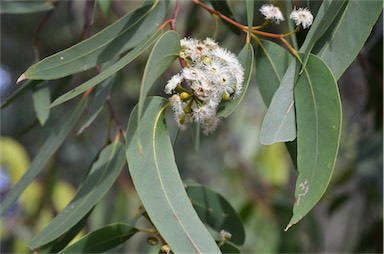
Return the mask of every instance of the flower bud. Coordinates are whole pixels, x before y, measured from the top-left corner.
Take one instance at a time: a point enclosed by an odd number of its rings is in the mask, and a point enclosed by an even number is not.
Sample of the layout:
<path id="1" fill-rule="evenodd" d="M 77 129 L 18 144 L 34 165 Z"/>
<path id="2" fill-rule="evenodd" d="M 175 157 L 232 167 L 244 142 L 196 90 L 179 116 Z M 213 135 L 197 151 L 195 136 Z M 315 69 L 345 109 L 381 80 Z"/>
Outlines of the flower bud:
<path id="1" fill-rule="evenodd" d="M 186 101 L 190 99 L 191 98 L 191 94 L 186 92 L 182 92 L 180 95 L 180 99 L 184 101 Z"/>

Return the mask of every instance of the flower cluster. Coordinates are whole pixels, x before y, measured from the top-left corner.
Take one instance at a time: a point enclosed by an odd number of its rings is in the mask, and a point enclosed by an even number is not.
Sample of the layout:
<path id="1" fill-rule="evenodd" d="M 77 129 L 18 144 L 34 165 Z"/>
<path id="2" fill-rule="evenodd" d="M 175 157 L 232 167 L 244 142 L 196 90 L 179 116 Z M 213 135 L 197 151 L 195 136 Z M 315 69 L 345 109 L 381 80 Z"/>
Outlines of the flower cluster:
<path id="1" fill-rule="evenodd" d="M 293 11 L 292 11 L 290 15 L 290 19 L 291 19 L 295 22 L 296 26 L 300 25 L 305 29 L 310 27 L 313 21 L 313 16 L 310 11 L 306 8 L 300 8 L 296 11 L 296 6 Z M 266 20 L 271 20 L 278 24 L 281 22 L 279 21 L 283 21 L 285 20 L 281 11 L 280 11 L 279 7 L 276 7 L 271 4 L 265 4 L 260 8 L 260 12 L 264 15 Z"/>
<path id="2" fill-rule="evenodd" d="M 222 48 L 213 40 L 208 38 L 203 41 L 191 38 L 185 38 L 180 41 L 182 50 L 178 56 L 184 61 L 185 65 L 181 72 L 173 76 L 168 82 L 165 87 L 165 93 L 173 95 L 169 99 L 177 121 L 180 127 L 184 127 L 188 123 L 193 122 L 200 123 L 205 135 L 214 131 L 219 123 L 219 119 L 216 115 L 217 109 L 220 102 L 235 98 L 240 95 L 244 78 L 244 71 L 236 56 L 227 50 Z"/>

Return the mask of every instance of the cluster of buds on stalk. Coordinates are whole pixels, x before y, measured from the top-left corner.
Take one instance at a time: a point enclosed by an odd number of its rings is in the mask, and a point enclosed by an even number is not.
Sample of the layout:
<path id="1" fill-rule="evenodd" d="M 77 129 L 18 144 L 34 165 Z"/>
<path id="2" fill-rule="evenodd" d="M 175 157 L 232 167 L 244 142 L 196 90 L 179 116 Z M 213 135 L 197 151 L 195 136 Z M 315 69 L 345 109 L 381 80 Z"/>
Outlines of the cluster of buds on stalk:
<path id="1" fill-rule="evenodd" d="M 213 40 L 209 38 L 202 41 L 192 38 L 185 38 L 180 41 L 182 50 L 180 52 L 179 57 L 184 60 L 185 66 L 181 72 L 173 76 L 168 82 L 165 87 L 165 93 L 170 94 L 169 100 L 175 115 L 175 119 L 181 128 L 184 128 L 187 123 L 195 122 L 200 124 L 205 135 L 213 132 L 216 128 L 220 120 L 216 115 L 218 107 L 221 102 L 233 99 L 240 95 L 244 78 L 244 72 L 243 68 L 235 55 L 227 50 L 222 48 Z"/>

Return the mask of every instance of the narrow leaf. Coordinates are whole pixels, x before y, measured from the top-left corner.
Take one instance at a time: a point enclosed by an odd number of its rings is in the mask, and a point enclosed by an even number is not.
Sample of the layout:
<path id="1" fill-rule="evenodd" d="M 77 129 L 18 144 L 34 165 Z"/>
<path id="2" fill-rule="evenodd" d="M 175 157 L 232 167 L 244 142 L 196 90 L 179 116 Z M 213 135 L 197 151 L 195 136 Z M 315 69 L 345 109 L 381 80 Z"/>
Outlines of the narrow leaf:
<path id="1" fill-rule="evenodd" d="M 29 243 L 29 247 L 33 250 L 56 239 L 65 233 L 85 216 L 103 197 L 111 187 L 120 173 L 125 163 L 124 148 L 120 142 L 117 141 L 104 148 L 90 170 L 88 175 L 82 184 L 75 197 L 47 226 Z"/>
<path id="2" fill-rule="evenodd" d="M 129 13 L 117 21 L 90 38 L 79 43 L 67 49 L 46 58 L 32 66 L 19 78 L 18 82 L 24 79 L 39 79 L 50 80 L 55 79 L 79 72 L 87 70 L 94 67 L 98 64 L 105 62 L 112 58 L 133 48 L 142 43 L 149 35 L 153 33 L 160 24 L 164 16 L 166 4 L 166 1 L 157 1 L 153 4 L 147 4 L 140 8 Z"/>
<path id="3" fill-rule="evenodd" d="M 150 89 L 154 83 L 170 66 L 175 60 L 178 56 L 181 49 L 180 43 L 180 39 L 177 33 L 171 30 L 164 33 L 158 40 L 153 48 L 149 57 L 145 68 L 141 85 L 138 107 L 138 113 L 141 117 L 143 108 L 144 101 Z"/>
<path id="4" fill-rule="evenodd" d="M 47 11 L 51 10 L 54 7 L 51 1 L 34 1 L 26 0 L 22 1 L 18 0 L 19 1 L 11 0 L 2 0 L 0 4 L 1 6 L 0 10 L 0 14 L 23 14 Z"/>
<path id="5" fill-rule="evenodd" d="M 115 223 L 96 230 L 88 234 L 75 243 L 58 253 L 102 253 L 107 251 L 123 243 L 133 236 L 138 230 L 130 225 L 122 223 Z"/>
<path id="6" fill-rule="evenodd" d="M 203 186 L 197 185 L 188 185 L 186 188 L 187 193 L 192 203 L 192 204 L 199 216 L 202 221 L 216 231 L 219 232 L 222 230 L 228 231 L 232 236 L 229 241 L 239 245 L 243 244 L 245 240 L 245 233 L 243 225 L 239 217 L 234 209 L 230 204 L 224 197 L 217 193 Z"/>
<path id="7" fill-rule="evenodd" d="M 260 142 L 265 145 L 281 142 L 293 141 L 296 137 L 295 109 L 293 93 L 297 65 L 297 61 L 293 60 L 287 70 L 282 79 L 281 84 L 274 95 L 268 109 L 263 121 L 260 134 Z"/>
<path id="8" fill-rule="evenodd" d="M 240 103 L 244 97 L 246 93 L 248 86 L 250 82 L 253 70 L 254 62 L 254 51 L 252 45 L 249 43 L 247 43 L 240 52 L 238 56 L 238 58 L 241 64 L 245 70 L 244 71 L 244 80 L 242 90 L 240 95 L 235 99 L 225 102 L 221 105 L 220 106 L 217 113 L 217 116 L 222 117 L 228 117 L 236 108 Z"/>
<path id="9" fill-rule="evenodd" d="M 324 194 L 332 176 L 337 156 L 340 139 L 342 119 L 341 103 L 337 83 L 332 73 L 324 62 L 315 55 L 311 55 L 308 62 L 305 73 L 299 77 L 298 81 L 295 87 L 295 96 L 297 116 L 297 149 L 298 156 L 297 160 L 299 175 L 297 181 L 295 194 L 296 198 L 296 202 L 293 208 L 293 215 L 286 230 L 291 226 L 296 223 L 311 210 Z"/>
<path id="10" fill-rule="evenodd" d="M 32 95 L 34 108 L 36 113 L 36 116 L 41 126 L 42 125 L 43 126 L 48 118 L 50 113 L 50 110 L 49 106 L 51 102 L 50 90 L 48 86 L 44 82 L 42 86 L 38 87 L 33 93 Z"/>
<path id="11" fill-rule="evenodd" d="M 127 139 L 127 150 L 126 154 L 131 176 L 137 192 L 147 212 L 158 231 L 175 253 L 220 253 L 219 249 L 209 232 L 199 218 L 190 201 L 187 195 L 176 165 L 167 128 L 165 123 L 164 112 L 167 102 L 167 100 L 157 97 L 150 97 L 145 101 L 143 109 L 142 127 L 139 132 L 137 126 L 138 116 L 137 107 L 133 110 L 128 124 Z M 139 152 L 138 139 L 142 140 L 143 150 Z"/>
<path id="12" fill-rule="evenodd" d="M 0 210 L 2 215 L 17 199 L 20 195 L 30 183 L 42 170 L 44 166 L 50 158 L 57 150 L 71 131 L 83 112 L 87 103 L 87 99 L 82 99 L 75 109 L 66 113 L 60 120 L 54 128 L 55 131 L 51 132 L 36 156 L 31 163 L 29 167 L 26 172 L 13 188 L 9 192 L 1 204 Z"/>
<path id="13" fill-rule="evenodd" d="M 49 107 L 54 107 L 63 103 L 81 94 L 90 88 L 95 86 L 109 77 L 113 75 L 135 59 L 137 57 L 144 51 L 153 44 L 162 33 L 162 30 L 158 30 L 157 32 L 153 34 L 150 38 L 144 41 L 131 51 L 115 63 L 109 67 L 99 74 L 77 87 L 62 95 L 55 100 Z"/>
<path id="14" fill-rule="evenodd" d="M 324 60 L 332 71 L 337 81 L 346 69 L 356 57 L 365 43 L 383 8 L 383 2 L 375 0 L 373 1 L 348 1 L 343 9 L 325 34 L 320 39 L 315 46 L 314 53 Z"/>
<path id="15" fill-rule="evenodd" d="M 254 1 L 246 1 L 247 20 L 248 28 L 248 33 L 250 34 L 252 33 L 252 29 L 254 16 Z"/>
<path id="16" fill-rule="evenodd" d="M 81 133 L 94 121 L 101 111 L 107 97 L 110 93 L 112 87 L 114 83 L 114 76 L 112 76 L 112 77 L 104 81 L 99 87 L 100 88 L 96 93 L 86 117 L 84 118 L 86 119 L 83 124 L 79 130 L 77 134 Z"/>
<path id="17" fill-rule="evenodd" d="M 113 0 L 97 0 L 97 3 L 104 16 L 107 16 L 110 9 L 110 8 L 112 1 Z"/>

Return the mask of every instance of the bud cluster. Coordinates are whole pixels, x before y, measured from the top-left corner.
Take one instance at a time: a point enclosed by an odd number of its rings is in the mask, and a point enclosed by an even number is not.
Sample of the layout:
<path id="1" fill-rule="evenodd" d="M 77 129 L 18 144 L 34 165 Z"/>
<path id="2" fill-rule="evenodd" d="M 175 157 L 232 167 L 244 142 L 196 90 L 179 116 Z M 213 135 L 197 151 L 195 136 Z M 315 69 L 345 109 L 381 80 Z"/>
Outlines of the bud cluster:
<path id="1" fill-rule="evenodd" d="M 192 122 L 200 123 L 205 135 L 214 131 L 219 123 L 219 119 L 216 115 L 217 109 L 220 102 L 233 99 L 240 95 L 244 78 L 244 73 L 243 68 L 235 55 L 227 50 L 222 48 L 213 40 L 208 38 L 203 41 L 191 38 L 185 38 L 180 41 L 182 50 L 180 52 L 179 57 L 184 60 L 185 66 L 180 73 L 173 76 L 168 82 L 165 87 L 165 93 L 173 95 L 169 99 L 177 121 L 180 127 L 185 127 L 185 124 Z"/>

